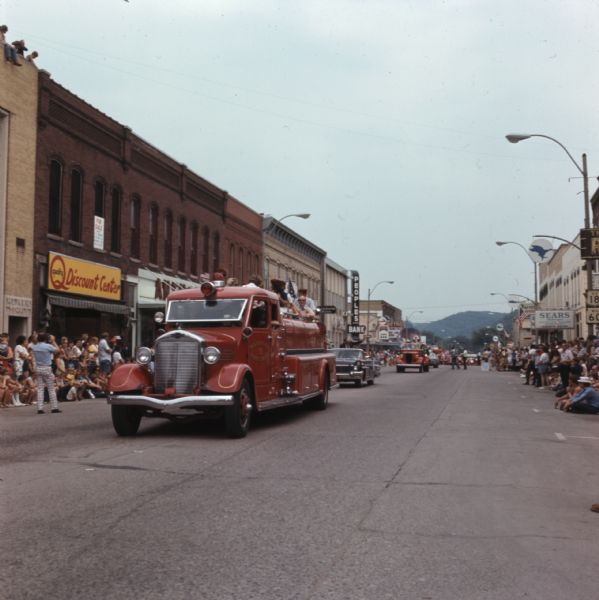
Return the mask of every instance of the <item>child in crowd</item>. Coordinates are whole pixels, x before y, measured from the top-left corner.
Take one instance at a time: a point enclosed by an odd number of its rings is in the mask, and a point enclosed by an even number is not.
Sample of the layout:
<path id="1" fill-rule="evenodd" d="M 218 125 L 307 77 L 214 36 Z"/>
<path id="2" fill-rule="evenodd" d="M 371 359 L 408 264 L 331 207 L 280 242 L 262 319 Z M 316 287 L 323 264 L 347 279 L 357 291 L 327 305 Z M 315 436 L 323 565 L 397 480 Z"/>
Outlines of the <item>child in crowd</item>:
<path id="1" fill-rule="evenodd" d="M 33 380 L 28 371 L 24 371 L 18 378 L 18 382 L 20 386 L 20 400 L 23 404 L 28 405 L 32 404 L 36 396 L 37 392 L 37 388 Z"/>

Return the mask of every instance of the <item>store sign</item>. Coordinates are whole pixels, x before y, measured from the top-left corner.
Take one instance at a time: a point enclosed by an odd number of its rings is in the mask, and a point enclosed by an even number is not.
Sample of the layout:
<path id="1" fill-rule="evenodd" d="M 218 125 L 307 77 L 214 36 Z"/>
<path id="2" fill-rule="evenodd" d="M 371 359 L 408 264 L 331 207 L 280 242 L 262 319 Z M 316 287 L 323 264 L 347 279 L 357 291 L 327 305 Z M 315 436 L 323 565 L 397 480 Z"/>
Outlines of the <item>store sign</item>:
<path id="1" fill-rule="evenodd" d="M 104 250 L 104 236 L 105 222 L 104 218 L 96 215 L 94 218 L 94 238 L 93 245 L 94 249 L 99 250 Z"/>
<path id="2" fill-rule="evenodd" d="M 534 325 L 536 329 L 548 329 L 552 330 L 567 329 L 574 329 L 575 315 L 573 310 L 550 310 L 548 311 L 536 311 Z"/>
<path id="3" fill-rule="evenodd" d="M 30 317 L 32 313 L 32 299 L 30 298 L 5 295 L 5 310 L 9 316 L 13 316 Z"/>
<path id="4" fill-rule="evenodd" d="M 355 325 L 351 324 L 347 326 L 347 331 L 349 334 L 356 335 L 364 335 L 366 331 L 366 326 L 364 325 L 359 325 L 361 324 Z"/>
<path id="5" fill-rule="evenodd" d="M 48 259 L 48 290 L 72 294 L 82 295 L 118 301 L 121 299 L 121 272 L 119 268 L 110 267 L 97 263 L 72 258 L 65 255 L 50 252 Z"/>
<path id="6" fill-rule="evenodd" d="M 359 324 L 360 320 L 359 316 L 360 306 L 359 278 L 359 273 L 356 271 L 351 271 L 351 323 L 355 325 Z"/>

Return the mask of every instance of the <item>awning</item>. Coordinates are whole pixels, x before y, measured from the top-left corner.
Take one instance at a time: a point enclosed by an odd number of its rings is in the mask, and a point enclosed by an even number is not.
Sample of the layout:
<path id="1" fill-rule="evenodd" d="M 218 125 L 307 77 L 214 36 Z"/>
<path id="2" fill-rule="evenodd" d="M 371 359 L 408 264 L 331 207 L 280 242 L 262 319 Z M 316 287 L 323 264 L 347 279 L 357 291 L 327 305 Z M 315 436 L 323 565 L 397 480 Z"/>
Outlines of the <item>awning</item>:
<path id="1" fill-rule="evenodd" d="M 127 305 L 116 303 L 106 302 L 95 300 L 82 299 L 70 296 L 63 296 L 47 293 L 47 297 L 50 303 L 53 305 L 69 308 L 92 310 L 100 312 L 107 312 L 125 315 L 129 315 L 130 309 Z"/>

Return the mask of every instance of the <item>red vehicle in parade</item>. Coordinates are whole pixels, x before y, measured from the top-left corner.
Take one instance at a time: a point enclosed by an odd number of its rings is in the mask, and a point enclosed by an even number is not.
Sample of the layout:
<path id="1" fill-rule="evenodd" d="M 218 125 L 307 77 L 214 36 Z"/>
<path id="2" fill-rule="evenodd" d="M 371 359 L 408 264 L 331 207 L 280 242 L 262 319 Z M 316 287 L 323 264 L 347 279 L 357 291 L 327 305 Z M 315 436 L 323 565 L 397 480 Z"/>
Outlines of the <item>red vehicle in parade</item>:
<path id="1" fill-rule="evenodd" d="M 168 296 L 164 321 L 165 332 L 156 339 L 153 349 L 142 347 L 136 351 L 136 362 L 117 367 L 110 378 L 108 402 L 111 406 L 113 427 L 122 436 L 136 435 L 142 417 L 160 417 L 176 420 L 197 416 L 223 416 L 227 434 L 231 437 L 243 437 L 247 434 L 253 413 L 309 401 L 315 408 L 323 410 L 327 407 L 329 390 L 336 382 L 335 355 L 326 350 L 326 336 L 323 324 L 283 316 L 278 294 L 254 286 L 226 287 L 220 282 L 205 282 L 198 288 L 175 291 Z"/>
<path id="2" fill-rule="evenodd" d="M 406 342 L 401 346 L 400 350 L 395 359 L 396 372 L 402 373 L 409 369 L 414 369 L 421 373 L 429 371 L 430 359 L 429 361 L 428 350 L 425 344 L 418 342 Z"/>

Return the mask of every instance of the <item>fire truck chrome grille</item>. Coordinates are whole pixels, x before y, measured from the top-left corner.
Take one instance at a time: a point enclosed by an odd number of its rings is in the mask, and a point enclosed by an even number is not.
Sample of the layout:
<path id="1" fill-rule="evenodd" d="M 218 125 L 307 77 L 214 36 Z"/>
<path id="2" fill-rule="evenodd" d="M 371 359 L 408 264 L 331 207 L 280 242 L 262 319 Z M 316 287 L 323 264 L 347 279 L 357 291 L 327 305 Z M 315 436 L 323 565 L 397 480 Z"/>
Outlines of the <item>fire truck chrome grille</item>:
<path id="1" fill-rule="evenodd" d="M 201 371 L 201 346 L 198 341 L 183 334 L 177 334 L 157 340 L 155 347 L 155 391 L 162 394 L 168 389 L 174 388 L 177 394 L 190 394 L 199 386 Z"/>

